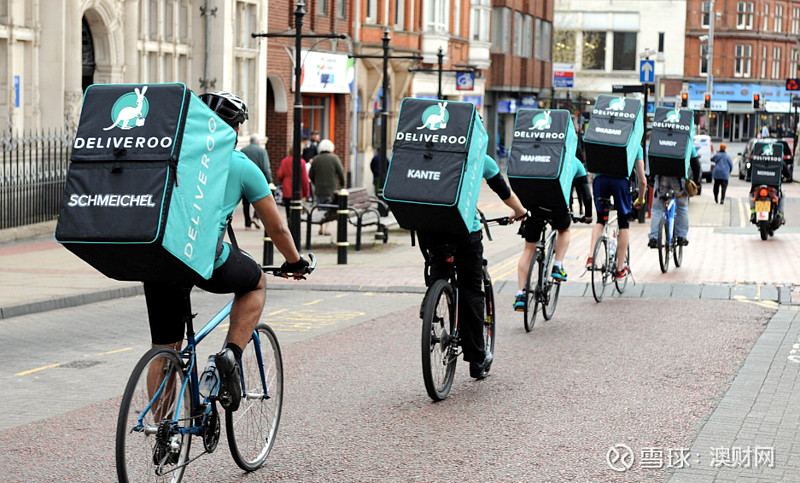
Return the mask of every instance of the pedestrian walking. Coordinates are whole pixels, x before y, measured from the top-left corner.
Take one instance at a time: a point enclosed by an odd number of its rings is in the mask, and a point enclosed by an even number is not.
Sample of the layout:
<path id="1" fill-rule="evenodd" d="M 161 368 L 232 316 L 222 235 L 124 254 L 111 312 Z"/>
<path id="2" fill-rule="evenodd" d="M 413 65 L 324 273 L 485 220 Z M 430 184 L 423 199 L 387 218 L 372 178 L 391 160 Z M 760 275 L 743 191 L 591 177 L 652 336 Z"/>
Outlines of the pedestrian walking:
<path id="1" fill-rule="evenodd" d="M 328 204 L 332 203 L 335 194 L 339 188 L 344 187 L 345 183 L 344 171 L 339 157 L 334 153 L 335 147 L 333 143 L 328 139 L 324 139 L 319 144 L 319 149 L 320 153 L 313 158 L 309 172 L 309 179 L 314 186 L 314 192 L 317 204 Z M 319 235 L 328 234 L 326 222 L 320 226 Z"/>
<path id="2" fill-rule="evenodd" d="M 762 127 L 760 135 L 761 138 L 769 138 L 770 136 L 769 129 L 767 125 L 766 124 L 762 126 Z"/>
<path id="3" fill-rule="evenodd" d="M 302 157 L 306 162 L 310 162 L 319 152 L 318 146 L 320 141 L 319 133 L 316 131 L 311 131 L 308 143 L 302 152 Z"/>
<path id="4" fill-rule="evenodd" d="M 290 209 L 293 193 L 292 181 L 293 171 L 293 149 L 291 145 L 288 149 L 287 156 L 282 159 L 279 168 L 277 175 L 278 182 L 281 186 L 283 203 L 285 207 L 286 216 L 288 221 L 290 214 Z M 301 199 L 309 198 L 310 190 L 308 172 L 306 168 L 306 161 L 301 158 Z"/>
<path id="5" fill-rule="evenodd" d="M 268 153 L 264 148 L 259 145 L 257 135 L 250 135 L 250 144 L 241 149 L 241 150 L 262 172 L 270 185 L 273 183 L 271 170 Z M 250 204 L 245 196 L 242 200 L 243 211 L 245 220 L 245 228 L 250 229 L 251 225 L 258 229 L 260 226 L 258 222 L 258 212 L 254 213 L 252 219 L 250 213 Z M 268 139 L 268 137 L 265 141 L 265 145 Z"/>
<path id="6" fill-rule="evenodd" d="M 716 203 L 724 204 L 727 186 L 729 181 L 730 174 L 733 168 L 732 160 L 726 151 L 727 145 L 722 142 L 719 147 L 719 151 L 711 158 L 711 162 L 714 166 L 712 176 L 714 184 L 713 189 L 714 198 Z M 718 199 L 718 194 L 721 189 L 721 195 Z"/>

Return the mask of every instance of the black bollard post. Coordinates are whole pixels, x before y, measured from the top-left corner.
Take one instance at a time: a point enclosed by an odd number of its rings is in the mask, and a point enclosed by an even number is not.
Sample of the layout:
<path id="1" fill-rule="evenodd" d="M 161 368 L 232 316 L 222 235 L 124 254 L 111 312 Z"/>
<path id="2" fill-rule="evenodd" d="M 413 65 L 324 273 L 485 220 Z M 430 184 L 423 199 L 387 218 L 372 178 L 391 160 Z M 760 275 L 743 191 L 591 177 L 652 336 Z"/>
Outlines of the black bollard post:
<path id="1" fill-rule="evenodd" d="M 264 240 L 263 251 L 263 265 L 273 265 L 274 261 L 274 245 L 265 228 L 263 242 Z"/>
<path id="2" fill-rule="evenodd" d="M 347 228 L 349 212 L 347 208 L 348 204 L 348 191 L 343 188 L 338 193 L 337 227 L 337 241 L 338 253 L 337 264 L 347 264 L 347 252 L 349 244 L 347 237 Z"/>

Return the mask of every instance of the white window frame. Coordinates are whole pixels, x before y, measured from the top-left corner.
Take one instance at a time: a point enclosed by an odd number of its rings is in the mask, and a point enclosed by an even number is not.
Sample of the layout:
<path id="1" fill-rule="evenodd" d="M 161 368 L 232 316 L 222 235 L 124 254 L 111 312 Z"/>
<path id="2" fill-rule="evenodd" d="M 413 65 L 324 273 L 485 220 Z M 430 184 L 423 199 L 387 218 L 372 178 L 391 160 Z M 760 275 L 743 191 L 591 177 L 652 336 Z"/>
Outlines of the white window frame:
<path id="1" fill-rule="evenodd" d="M 797 35 L 800 31 L 800 7 L 792 7 L 791 30 L 791 34 Z"/>
<path id="2" fill-rule="evenodd" d="M 781 79 L 781 63 L 782 51 L 781 47 L 775 46 L 774 45 L 773 50 L 771 77 L 773 79 Z"/>
<path id="3" fill-rule="evenodd" d="M 452 34 L 457 37 L 462 37 L 461 18 L 461 0 L 456 0 L 453 4 L 453 19 Z"/>
<path id="4" fill-rule="evenodd" d="M 706 43 L 700 43 L 700 57 L 699 74 L 702 76 L 708 76 L 708 60 L 707 56 L 708 46 Z"/>
<path id="5" fill-rule="evenodd" d="M 751 77 L 752 46 L 748 44 L 735 44 L 735 60 L 734 77 L 740 77 L 747 78 Z"/>
<path id="6" fill-rule="evenodd" d="M 487 42 L 491 42 L 491 0 L 472 0 L 471 6 L 470 41 Z"/>
<path id="7" fill-rule="evenodd" d="M 522 53 L 521 57 L 525 58 L 529 58 L 533 57 L 534 35 L 535 35 L 534 26 L 534 17 L 531 15 L 523 14 L 522 25 L 523 23 L 522 48 Z"/>
<path id="8" fill-rule="evenodd" d="M 378 0 L 367 0 L 366 5 L 366 12 L 365 22 L 369 24 L 377 24 L 377 20 Z"/>
<path id="9" fill-rule="evenodd" d="M 710 16 L 710 9 L 711 1 L 701 1 L 701 27 L 705 28 L 709 28 Z"/>
<path id="10" fill-rule="evenodd" d="M 783 24 L 783 5 L 777 4 L 775 6 L 775 12 L 773 26 L 775 32 L 782 32 L 783 27 L 782 22 Z"/>
<path id="11" fill-rule="evenodd" d="M 744 30 L 751 30 L 753 27 L 753 20 L 754 2 L 749 2 L 741 1 L 737 3 L 737 29 Z"/>
<path id="12" fill-rule="evenodd" d="M 405 0 L 395 0 L 395 19 L 394 23 L 395 29 L 400 30 L 405 30 Z"/>
<path id="13" fill-rule="evenodd" d="M 768 29 L 769 15 L 770 8 L 768 3 L 764 3 L 764 9 L 762 23 L 762 30 L 766 31 Z"/>
<path id="14" fill-rule="evenodd" d="M 553 27 L 552 23 L 546 20 L 537 17 L 535 20 L 534 35 L 531 37 L 535 39 L 535 46 L 534 57 L 538 60 L 551 61 L 552 57 L 552 49 Z"/>
<path id="15" fill-rule="evenodd" d="M 423 13 L 423 22 L 424 30 L 430 32 L 449 33 L 449 12 L 449 0 L 426 0 L 424 4 L 425 6 Z"/>
<path id="16" fill-rule="evenodd" d="M 519 57 L 522 57 L 522 53 L 523 23 L 523 13 L 517 10 L 514 10 L 513 15 L 513 26 L 512 55 Z"/>
<path id="17" fill-rule="evenodd" d="M 766 79 L 767 72 L 766 70 L 768 55 L 767 46 L 763 44 L 762 48 L 761 63 L 761 69 L 760 76 L 762 79 Z"/>

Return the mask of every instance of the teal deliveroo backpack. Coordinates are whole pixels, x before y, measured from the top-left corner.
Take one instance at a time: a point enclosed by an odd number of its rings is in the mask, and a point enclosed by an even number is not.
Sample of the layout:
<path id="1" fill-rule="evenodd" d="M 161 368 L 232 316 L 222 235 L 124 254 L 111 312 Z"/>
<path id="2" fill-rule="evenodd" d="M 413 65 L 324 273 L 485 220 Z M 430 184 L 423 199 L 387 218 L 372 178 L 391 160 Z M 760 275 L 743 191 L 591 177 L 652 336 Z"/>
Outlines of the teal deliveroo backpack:
<path id="1" fill-rule="evenodd" d="M 638 149 L 641 144 L 643 132 L 642 105 L 638 99 L 605 95 L 599 95 L 592 112 L 584 137 L 584 146 L 586 157 L 586 168 L 588 172 L 628 178 L 632 171 Z"/>
<path id="2" fill-rule="evenodd" d="M 406 98 L 401 104 L 393 150 L 386 177 L 383 194 L 400 226 L 406 229 L 426 232 L 455 233 L 468 233 L 475 215 L 478 196 L 483 178 L 484 157 L 488 143 L 488 137 L 474 104 L 467 102 Z"/>
<path id="3" fill-rule="evenodd" d="M 695 133 L 694 118 L 694 111 L 687 109 L 657 107 L 654 115 L 648 148 L 648 158 L 650 175 L 658 175 L 688 178 L 691 154 L 693 149 L 693 138 Z"/>
<path id="4" fill-rule="evenodd" d="M 236 144 L 236 133 L 183 84 L 131 84 L 93 85 L 86 89 L 55 233 L 58 242 L 105 275 L 118 280 L 193 283 L 210 278 L 221 236 L 222 205 L 231 155 Z"/>
<path id="5" fill-rule="evenodd" d="M 772 186 L 780 188 L 782 176 L 783 145 L 776 143 L 769 143 L 757 141 L 753 147 L 753 152 L 751 170 L 751 187 L 762 185 Z"/>
<path id="6" fill-rule="evenodd" d="M 507 170 L 510 185 L 525 207 L 530 210 L 540 206 L 551 209 L 559 205 L 568 206 L 572 188 L 573 177 L 579 161 L 575 155 L 578 139 L 568 110 L 518 109 L 516 116 L 514 133 Z"/>

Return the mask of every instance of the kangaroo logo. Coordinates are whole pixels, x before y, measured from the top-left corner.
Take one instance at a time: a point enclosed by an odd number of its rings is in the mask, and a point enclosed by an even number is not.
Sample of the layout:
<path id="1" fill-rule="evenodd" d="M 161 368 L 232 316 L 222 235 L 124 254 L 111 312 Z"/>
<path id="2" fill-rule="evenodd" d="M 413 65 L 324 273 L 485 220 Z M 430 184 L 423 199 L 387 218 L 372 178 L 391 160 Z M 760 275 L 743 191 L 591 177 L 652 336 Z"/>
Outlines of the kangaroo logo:
<path id="1" fill-rule="evenodd" d="M 609 104 L 608 109 L 613 110 L 619 111 L 623 111 L 625 107 L 625 102 L 626 102 L 624 97 L 619 97 L 609 102 Z"/>
<path id="2" fill-rule="evenodd" d="M 528 130 L 549 130 L 551 126 L 552 122 L 552 118 L 549 110 L 546 110 L 541 113 L 537 114 L 532 120 L 532 125 Z"/>
<path id="3" fill-rule="evenodd" d="M 119 97 L 114 104 L 111 110 L 111 118 L 115 121 L 110 125 L 102 130 L 108 131 L 116 127 L 126 130 L 143 126 L 147 115 L 149 111 L 149 102 L 144 96 L 148 87 L 144 86 L 140 92 L 139 88 L 135 88 L 133 93 L 128 93 Z"/>
<path id="4" fill-rule="evenodd" d="M 665 119 L 665 122 L 674 123 L 679 123 L 680 121 L 680 112 L 676 109 L 668 112 Z"/>
<path id="5" fill-rule="evenodd" d="M 447 101 L 437 103 L 437 106 L 430 106 L 422 114 L 423 125 L 417 128 L 418 130 L 425 128 L 429 129 L 433 131 L 446 128 L 449 118 L 449 114 L 446 109 Z"/>
<path id="6" fill-rule="evenodd" d="M 764 156 L 772 156 L 773 154 L 773 145 L 768 145 L 770 144 L 766 145 L 765 145 L 763 149 L 761 154 Z"/>

